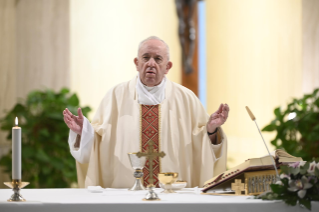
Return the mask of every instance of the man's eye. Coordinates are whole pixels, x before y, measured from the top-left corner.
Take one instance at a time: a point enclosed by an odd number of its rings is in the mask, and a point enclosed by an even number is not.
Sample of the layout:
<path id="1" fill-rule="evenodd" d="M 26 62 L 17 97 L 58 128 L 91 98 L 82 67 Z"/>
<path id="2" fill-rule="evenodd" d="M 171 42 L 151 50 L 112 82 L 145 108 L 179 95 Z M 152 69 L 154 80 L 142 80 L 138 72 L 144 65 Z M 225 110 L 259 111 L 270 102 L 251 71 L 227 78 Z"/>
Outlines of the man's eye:
<path id="1" fill-rule="evenodd" d="M 162 59 L 160 58 L 155 58 L 156 62 L 158 63 L 162 62 Z"/>
<path id="2" fill-rule="evenodd" d="M 144 62 L 145 61 L 149 60 L 149 57 L 145 57 L 147 56 L 143 57 Z"/>

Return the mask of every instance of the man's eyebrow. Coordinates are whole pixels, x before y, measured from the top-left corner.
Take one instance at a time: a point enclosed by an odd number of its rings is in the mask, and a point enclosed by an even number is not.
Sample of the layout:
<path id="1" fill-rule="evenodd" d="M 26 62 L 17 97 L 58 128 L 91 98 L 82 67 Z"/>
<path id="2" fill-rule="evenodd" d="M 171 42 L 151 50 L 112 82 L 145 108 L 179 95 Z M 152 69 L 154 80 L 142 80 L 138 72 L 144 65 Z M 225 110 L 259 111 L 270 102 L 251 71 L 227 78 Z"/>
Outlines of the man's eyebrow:
<path id="1" fill-rule="evenodd" d="M 142 56 L 149 56 L 151 54 L 149 53 L 146 53 L 142 54 Z M 163 56 L 161 55 L 157 55 L 159 54 L 155 55 L 155 57 L 159 57 L 163 58 Z"/>
<path id="2" fill-rule="evenodd" d="M 161 55 L 156 55 L 156 57 L 164 58 L 161 56 Z"/>

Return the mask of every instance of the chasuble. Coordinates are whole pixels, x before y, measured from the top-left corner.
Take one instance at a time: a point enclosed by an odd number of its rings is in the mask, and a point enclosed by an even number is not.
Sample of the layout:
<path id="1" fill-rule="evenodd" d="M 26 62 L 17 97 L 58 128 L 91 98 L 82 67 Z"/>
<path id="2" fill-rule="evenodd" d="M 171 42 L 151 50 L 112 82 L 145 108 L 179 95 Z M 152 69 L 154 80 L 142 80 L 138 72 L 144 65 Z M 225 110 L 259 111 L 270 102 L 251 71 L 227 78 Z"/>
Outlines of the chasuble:
<path id="1" fill-rule="evenodd" d="M 227 138 L 220 127 L 217 136 L 221 144 L 213 145 L 208 137 L 206 126 L 209 116 L 194 93 L 188 89 L 167 79 L 165 93 L 165 98 L 159 105 L 142 105 L 138 103 L 136 90 L 137 76 L 130 81 L 122 83 L 112 88 L 103 99 L 91 124 L 85 118 L 81 137 L 82 139 L 79 148 L 75 148 L 76 134 L 70 130 L 69 142 L 71 153 L 76 160 L 79 186 L 83 187 L 99 185 L 103 187 L 128 188 L 132 186 L 134 182 L 133 171 L 127 153 L 140 151 L 144 152 L 150 139 L 155 143 L 155 151 L 164 151 L 167 155 L 163 158 L 158 158 L 153 161 L 155 184 L 158 184 L 157 174 L 161 172 L 178 172 L 180 180 L 187 181 L 189 187 L 197 186 L 202 187 L 205 181 L 226 170 Z M 144 169 L 144 184 L 147 184 L 148 176 L 148 160 Z"/>

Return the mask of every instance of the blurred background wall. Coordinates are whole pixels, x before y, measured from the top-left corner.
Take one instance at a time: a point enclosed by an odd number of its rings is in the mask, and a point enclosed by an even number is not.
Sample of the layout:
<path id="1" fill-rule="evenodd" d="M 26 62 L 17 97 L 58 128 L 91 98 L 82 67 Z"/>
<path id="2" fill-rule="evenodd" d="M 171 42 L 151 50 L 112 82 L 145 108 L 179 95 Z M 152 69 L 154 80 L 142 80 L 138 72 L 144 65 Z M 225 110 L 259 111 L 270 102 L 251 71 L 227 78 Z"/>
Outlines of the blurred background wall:
<path id="1" fill-rule="evenodd" d="M 258 1 L 252 0 L 234 1 L 207 1 L 207 54 L 209 59 L 207 63 L 207 74 L 208 112 L 213 112 L 221 102 L 229 104 L 231 109 L 229 119 L 224 127 L 229 140 L 228 153 L 229 160 L 228 164 L 229 168 L 242 162 L 246 158 L 259 157 L 268 154 L 266 150 L 256 127 L 246 112 L 245 106 L 249 106 L 256 117 L 261 128 L 270 122 L 273 117 L 273 109 L 285 103 L 293 97 L 299 97 L 302 93 L 302 1 L 295 0 L 271 1 Z M 267 141 L 275 135 L 263 133 Z"/>
<path id="2" fill-rule="evenodd" d="M 34 89 L 50 88 L 57 90 L 65 86 L 78 94 L 82 105 L 90 105 L 93 111 L 88 118 L 92 118 L 99 103 L 108 89 L 121 82 L 129 80 L 137 74 L 132 60 L 136 56 L 138 43 L 148 36 L 157 35 L 166 41 L 170 47 L 173 67 L 168 76 L 174 82 L 181 83 L 181 50 L 178 39 L 176 7 L 174 0 L 135 0 L 116 0 L 0 0 L 0 117 L 4 116 L 6 110 L 10 110 L 20 97 L 25 99 L 28 92 Z M 231 0 L 206 0 L 207 84 L 207 110 L 210 114 L 215 111 L 220 103 L 228 103 L 231 109 L 229 118 L 224 127 L 229 140 L 228 167 L 236 165 L 251 157 L 260 157 L 266 153 L 254 123 L 249 118 L 244 107 L 249 106 L 257 118 L 260 127 L 264 126 L 273 119 L 273 108 L 283 105 L 294 97 L 299 97 L 304 93 L 310 92 L 319 85 L 319 2 L 315 0 L 245 0 L 241 1 Z M 10 150 L 12 144 L 5 139 L 5 134 L 0 131 L 0 157 Z M 9 178 L 0 171 L 0 183 Z M 275 135 L 264 133 L 267 142 Z"/>

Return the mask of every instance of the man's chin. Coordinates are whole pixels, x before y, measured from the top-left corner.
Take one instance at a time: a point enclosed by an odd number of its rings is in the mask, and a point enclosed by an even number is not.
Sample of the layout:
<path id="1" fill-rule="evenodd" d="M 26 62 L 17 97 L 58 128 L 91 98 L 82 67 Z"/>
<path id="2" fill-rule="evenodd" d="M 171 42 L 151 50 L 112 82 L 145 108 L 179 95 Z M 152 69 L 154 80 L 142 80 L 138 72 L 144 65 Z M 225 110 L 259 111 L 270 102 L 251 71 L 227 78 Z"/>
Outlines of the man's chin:
<path id="1" fill-rule="evenodd" d="M 153 87 L 159 84 L 160 83 L 158 83 L 154 80 L 146 80 L 144 84 L 143 82 L 143 84 L 149 87 Z"/>

